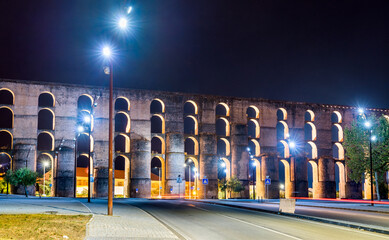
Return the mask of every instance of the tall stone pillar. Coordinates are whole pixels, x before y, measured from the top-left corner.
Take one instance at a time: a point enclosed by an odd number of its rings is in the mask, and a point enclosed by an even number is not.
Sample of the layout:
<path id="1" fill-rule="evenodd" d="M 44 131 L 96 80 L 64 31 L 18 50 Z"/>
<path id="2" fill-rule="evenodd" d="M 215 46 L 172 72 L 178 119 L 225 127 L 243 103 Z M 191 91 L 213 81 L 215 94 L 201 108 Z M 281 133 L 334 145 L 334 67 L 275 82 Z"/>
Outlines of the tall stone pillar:
<path id="1" fill-rule="evenodd" d="M 232 197 L 240 197 L 245 198 L 249 198 L 249 184 L 248 180 L 249 160 L 250 159 L 246 151 L 248 143 L 247 130 L 247 125 L 243 124 L 232 124 L 231 129 L 231 168 L 232 172 L 231 177 L 237 177 L 242 183 L 245 188 L 243 192 Z"/>
<path id="2" fill-rule="evenodd" d="M 203 179 L 206 175 L 208 179 L 208 185 L 201 185 L 200 197 L 202 198 L 207 197 L 205 198 L 218 199 L 218 160 L 215 155 L 216 153 L 216 136 L 209 134 L 201 134 L 199 138 L 200 142 L 199 144 L 200 146 L 200 179 Z"/>
<path id="3" fill-rule="evenodd" d="M 184 138 L 182 134 L 178 133 L 170 133 L 166 135 L 166 176 L 165 193 L 170 194 L 174 194 L 176 195 L 185 193 L 185 185 L 181 183 L 181 184 L 177 183 L 177 177 L 180 175 L 183 179 L 185 175 L 184 168 L 185 161 L 184 146 Z"/>
<path id="4" fill-rule="evenodd" d="M 74 148 L 67 148 L 63 147 L 58 153 L 57 162 L 58 167 L 56 176 L 54 176 L 56 187 L 56 196 L 61 197 L 74 197 L 74 183 L 75 185 L 74 179 L 75 155 Z M 65 144 L 70 146 L 74 145 L 74 140 L 68 144 Z"/>
<path id="5" fill-rule="evenodd" d="M 321 157 L 318 161 L 318 175 L 319 177 L 316 192 L 315 190 L 315 195 L 319 198 L 336 198 L 336 192 L 335 171 L 334 160 L 330 157 Z"/>
<path id="6" fill-rule="evenodd" d="M 295 171 L 296 183 L 296 191 L 295 196 L 298 197 L 308 197 L 308 180 L 307 167 L 308 161 L 306 157 L 299 156 L 297 157 L 296 158 L 296 167 Z"/>
<path id="7" fill-rule="evenodd" d="M 275 199 L 279 198 L 279 165 L 278 160 L 279 162 L 277 155 L 274 153 L 267 153 L 262 155 L 261 163 L 262 167 L 262 180 L 265 180 L 266 176 L 269 176 L 271 179 L 271 184 L 266 187 L 265 185 L 265 198 L 271 199 Z M 267 188 L 267 193 L 266 191 Z"/>
<path id="8" fill-rule="evenodd" d="M 131 138 L 131 161 L 130 165 L 131 173 L 130 196 L 133 198 L 149 198 L 151 194 L 151 181 L 150 177 L 151 173 L 151 152 L 150 154 L 151 145 L 150 140 L 137 135 L 136 138 Z"/>

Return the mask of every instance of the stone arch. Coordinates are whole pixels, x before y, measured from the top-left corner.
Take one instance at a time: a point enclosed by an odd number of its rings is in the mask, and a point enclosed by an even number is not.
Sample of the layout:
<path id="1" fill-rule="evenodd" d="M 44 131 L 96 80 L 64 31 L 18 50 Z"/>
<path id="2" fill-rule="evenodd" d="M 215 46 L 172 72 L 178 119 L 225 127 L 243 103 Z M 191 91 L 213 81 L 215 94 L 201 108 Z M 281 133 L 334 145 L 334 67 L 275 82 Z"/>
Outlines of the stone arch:
<path id="1" fill-rule="evenodd" d="M 8 170 L 12 169 L 12 160 L 11 156 L 7 153 L 3 152 L 0 152 L 0 180 L 2 180 L 3 179 L 5 175 Z"/>
<path id="2" fill-rule="evenodd" d="M 311 110 L 307 110 L 305 113 L 305 121 L 308 122 L 314 122 L 315 119 L 315 115 L 313 111 Z"/>
<path id="3" fill-rule="evenodd" d="M 278 121 L 276 126 L 277 134 L 277 139 L 288 139 L 289 137 L 289 129 L 287 123 L 283 121 Z"/>
<path id="4" fill-rule="evenodd" d="M 255 196 L 252 196 L 256 199 L 261 199 L 265 198 L 265 186 L 264 181 L 262 181 L 261 162 L 257 158 L 253 158 L 252 160 L 253 162 L 252 166 L 251 166 L 254 171 L 255 176 L 254 181 L 255 179 Z"/>
<path id="5" fill-rule="evenodd" d="M 14 105 L 15 97 L 14 92 L 7 88 L 0 88 L 0 104 L 9 105 Z"/>
<path id="6" fill-rule="evenodd" d="M 94 141 L 93 136 L 89 136 L 89 134 L 87 133 L 82 133 L 78 135 L 77 140 L 77 151 L 83 153 L 88 153 L 89 151 L 89 144 L 90 146 L 90 152 L 93 152 L 94 150 Z"/>
<path id="7" fill-rule="evenodd" d="M 230 147 L 230 143 L 227 139 L 223 138 L 219 138 L 217 144 L 217 153 L 218 155 L 229 156 L 231 151 Z"/>
<path id="8" fill-rule="evenodd" d="M 312 122 L 308 122 L 304 124 L 305 140 L 308 141 L 315 141 L 317 137 L 317 131 L 315 126 Z"/>
<path id="9" fill-rule="evenodd" d="M 54 160 L 52 155 L 48 153 L 41 153 L 38 157 L 36 161 L 36 171 L 39 175 L 37 181 L 37 182 L 42 190 L 44 190 L 43 194 L 47 194 L 50 196 L 54 195 L 53 194 L 53 188 L 48 186 L 53 186 L 54 180 L 53 172 Z M 45 183 L 46 187 L 43 187 Z"/>
<path id="10" fill-rule="evenodd" d="M 88 110 L 90 112 L 92 109 L 94 101 L 92 97 L 88 94 L 82 94 L 78 99 L 77 106 L 78 110 Z"/>
<path id="11" fill-rule="evenodd" d="M 159 133 L 164 134 L 165 132 L 165 121 L 163 116 L 159 114 L 156 114 L 151 117 L 151 133 Z"/>
<path id="12" fill-rule="evenodd" d="M 229 122 L 226 118 L 220 117 L 216 122 L 216 135 L 221 136 L 229 136 L 230 134 Z"/>
<path id="13" fill-rule="evenodd" d="M 335 142 L 343 142 L 343 131 L 342 127 L 338 124 L 337 123 L 332 125 L 332 141 Z"/>
<path id="14" fill-rule="evenodd" d="M 151 152 L 155 154 L 165 154 L 165 143 L 164 139 L 160 136 L 154 136 L 151 141 Z"/>
<path id="15" fill-rule="evenodd" d="M 260 145 L 258 141 L 255 139 L 250 139 L 249 143 L 248 144 L 249 149 L 251 149 L 248 151 L 253 152 L 254 157 L 258 157 L 261 153 Z"/>
<path id="16" fill-rule="evenodd" d="M 343 144 L 336 142 L 333 146 L 333 158 L 339 160 L 344 160 L 344 149 L 342 145 Z"/>
<path id="17" fill-rule="evenodd" d="M 13 148 L 13 137 L 12 133 L 7 130 L 0 130 L 0 149 L 3 150 L 9 150 Z"/>
<path id="18" fill-rule="evenodd" d="M 308 173 L 308 190 L 312 193 L 312 195 L 309 195 L 309 197 L 318 198 L 318 180 L 319 182 L 318 175 L 318 167 L 317 163 L 313 160 L 309 160 L 311 161 L 308 161 L 308 169 L 307 167 Z M 313 189 L 311 190 L 309 190 L 309 189 Z"/>
<path id="19" fill-rule="evenodd" d="M 280 121 L 286 121 L 287 119 L 287 111 L 283 108 L 279 108 L 277 111 L 277 120 Z"/>
<path id="20" fill-rule="evenodd" d="M 256 106 L 252 105 L 251 105 L 247 108 L 246 113 L 247 117 L 249 118 L 253 118 L 258 119 L 259 117 L 259 110 Z"/>
<path id="21" fill-rule="evenodd" d="M 153 99 L 150 105 L 150 113 L 154 114 L 157 113 L 165 113 L 165 105 L 163 101 L 157 98 Z"/>
<path id="22" fill-rule="evenodd" d="M 130 140 L 129 136 L 126 135 L 121 133 L 116 136 L 114 141 L 115 143 L 115 152 L 128 153 L 130 152 Z"/>
<path id="23" fill-rule="evenodd" d="M 331 119 L 332 123 L 342 123 L 342 116 L 340 112 L 336 111 L 334 111 L 331 116 Z"/>
<path id="24" fill-rule="evenodd" d="M 196 139 L 193 137 L 189 137 L 185 139 L 185 153 L 188 155 L 198 155 L 199 153 L 199 148 L 197 139 Z"/>
<path id="25" fill-rule="evenodd" d="M 215 112 L 217 116 L 223 116 L 227 117 L 230 116 L 230 110 L 229 106 L 225 103 L 222 102 L 220 103 L 216 106 Z"/>
<path id="26" fill-rule="evenodd" d="M 184 177 L 185 181 L 185 195 L 189 197 L 190 198 L 195 197 L 193 198 L 197 198 L 197 193 L 196 186 L 198 186 L 199 168 L 198 160 L 196 158 L 192 157 L 188 157 L 185 161 L 185 173 Z"/>
<path id="27" fill-rule="evenodd" d="M 115 179 L 114 186 L 115 186 L 114 191 L 114 195 L 115 197 L 120 196 L 125 197 L 129 197 L 130 176 L 130 161 L 128 157 L 123 155 L 120 155 L 115 158 L 114 165 L 114 181 Z"/>
<path id="28" fill-rule="evenodd" d="M 77 157 L 76 173 L 76 197 L 87 197 L 88 195 L 88 169 L 90 166 L 90 172 L 93 177 L 93 165 L 94 167 L 93 159 L 92 157 L 88 158 L 88 154 L 82 154 Z M 91 187 L 91 193 L 93 188 L 92 186 L 92 182 L 90 183 Z"/>
<path id="29" fill-rule="evenodd" d="M 337 184 L 338 199 L 339 198 L 346 198 L 346 175 L 344 163 L 337 161 L 335 163 L 335 180 Z"/>
<path id="30" fill-rule="evenodd" d="M 11 108 L 4 106 L 2 107 L 0 107 L 0 128 L 13 128 L 14 118 L 14 113 Z"/>
<path id="31" fill-rule="evenodd" d="M 282 140 L 277 143 L 277 149 L 278 153 L 281 158 L 289 158 L 290 154 L 289 147 L 287 142 L 283 140 Z"/>
<path id="32" fill-rule="evenodd" d="M 118 111 L 130 111 L 130 100 L 129 102 L 128 98 L 121 96 L 122 97 L 118 97 L 115 101 L 115 110 Z"/>
<path id="33" fill-rule="evenodd" d="M 40 151 L 54 151 L 54 137 L 52 133 L 46 131 L 42 131 L 44 132 L 39 133 L 37 140 L 37 150 Z"/>
<path id="34" fill-rule="evenodd" d="M 258 121 L 254 119 L 250 119 L 248 122 L 248 136 L 251 138 L 259 138 L 260 136 L 260 127 Z"/>
<path id="35" fill-rule="evenodd" d="M 293 187 L 293 185 L 291 179 L 291 170 L 290 165 L 288 161 L 284 159 L 281 159 L 279 163 L 281 167 L 280 166 L 279 170 L 284 172 L 278 175 L 281 176 L 283 176 L 284 180 L 283 182 L 282 179 L 279 179 L 280 187 L 279 185 L 280 191 L 280 196 L 282 191 L 285 198 L 289 198 L 292 197 Z M 283 186 L 280 185 L 283 184 Z"/>
<path id="36" fill-rule="evenodd" d="M 41 93 L 38 98 L 38 106 L 41 107 L 55 107 L 55 97 L 51 92 L 45 91 Z"/>
<path id="37" fill-rule="evenodd" d="M 159 156 L 156 156 L 151 159 L 150 165 L 151 163 L 151 196 L 154 197 L 158 197 L 160 192 L 161 196 L 164 192 L 165 174 L 165 162 L 163 158 Z M 161 188 L 160 190 L 158 189 Z"/>
<path id="38" fill-rule="evenodd" d="M 318 157 L 318 152 L 317 147 L 315 143 L 311 141 L 310 141 L 308 142 L 307 142 L 305 146 L 305 150 L 308 155 L 307 156 L 308 159 L 317 159 Z"/>
<path id="39" fill-rule="evenodd" d="M 184 107 L 184 114 L 187 115 L 197 115 L 198 113 L 198 108 L 197 104 L 193 101 L 191 100 L 189 100 L 185 102 Z"/>
<path id="40" fill-rule="evenodd" d="M 225 172 L 224 170 L 226 180 L 229 180 L 231 177 L 231 166 L 230 161 L 226 158 L 221 157 L 219 162 L 223 163 L 221 164 L 219 164 L 221 168 L 225 170 Z"/>
<path id="41" fill-rule="evenodd" d="M 121 111 L 115 115 L 115 130 L 116 132 L 120 132 L 129 133 L 130 132 L 130 128 L 131 124 L 129 114 L 125 112 Z"/>
<path id="42" fill-rule="evenodd" d="M 42 108 L 38 113 L 38 130 L 54 130 L 55 128 L 55 115 L 53 111 L 51 109 L 47 108 Z"/>
<path id="43" fill-rule="evenodd" d="M 186 116 L 184 120 L 184 133 L 187 134 L 194 135 L 198 135 L 198 124 L 197 120 L 194 116 L 188 115 L 190 116 Z"/>

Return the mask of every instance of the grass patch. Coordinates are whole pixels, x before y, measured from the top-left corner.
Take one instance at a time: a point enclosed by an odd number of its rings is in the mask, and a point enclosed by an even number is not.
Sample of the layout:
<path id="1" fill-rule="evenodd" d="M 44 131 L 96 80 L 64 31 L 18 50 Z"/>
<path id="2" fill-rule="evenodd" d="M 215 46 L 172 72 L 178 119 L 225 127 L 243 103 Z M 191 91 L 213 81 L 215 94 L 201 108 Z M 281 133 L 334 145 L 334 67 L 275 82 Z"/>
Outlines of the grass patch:
<path id="1" fill-rule="evenodd" d="M 90 215 L 59 215 L 37 214 L 0 214 L 0 239 L 64 239 L 64 235 L 71 239 L 84 239 L 86 232 L 86 225 L 92 216 Z"/>

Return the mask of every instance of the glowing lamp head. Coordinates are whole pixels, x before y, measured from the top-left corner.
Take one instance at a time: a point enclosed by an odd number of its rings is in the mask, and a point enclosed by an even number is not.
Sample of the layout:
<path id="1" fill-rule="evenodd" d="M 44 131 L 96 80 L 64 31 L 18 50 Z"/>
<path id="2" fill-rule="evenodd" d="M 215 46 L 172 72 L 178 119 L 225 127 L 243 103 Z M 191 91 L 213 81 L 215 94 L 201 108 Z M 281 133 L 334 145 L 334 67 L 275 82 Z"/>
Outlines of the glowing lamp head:
<path id="1" fill-rule="evenodd" d="M 256 167 L 257 163 L 254 161 L 252 165 L 254 166 L 252 167 Z"/>
<path id="2" fill-rule="evenodd" d="M 280 189 L 284 189 L 284 185 L 282 184 L 280 184 Z"/>
<path id="3" fill-rule="evenodd" d="M 227 173 L 227 169 L 225 169 L 224 172 Z"/>
<path id="4" fill-rule="evenodd" d="M 77 130 L 79 133 L 84 132 L 84 127 L 83 126 L 79 126 L 78 125 Z"/>
<path id="5" fill-rule="evenodd" d="M 367 121 L 364 123 L 364 124 L 366 128 L 370 128 L 371 126 L 371 122 Z"/>
<path id="6" fill-rule="evenodd" d="M 364 109 L 362 108 L 358 108 L 358 112 L 359 114 L 363 114 L 364 113 Z"/>
<path id="7" fill-rule="evenodd" d="M 110 47 L 109 46 L 105 46 L 102 50 L 102 53 L 104 57 L 109 58 L 112 56 L 112 51 Z"/>
<path id="8" fill-rule="evenodd" d="M 221 163 L 221 165 L 223 168 L 227 166 L 226 165 L 223 161 L 223 163 Z"/>
<path id="9" fill-rule="evenodd" d="M 127 9 L 127 14 L 130 14 L 132 11 L 132 6 L 129 6 Z"/>
<path id="10" fill-rule="evenodd" d="M 289 144 L 290 148 L 294 149 L 296 147 L 296 143 L 293 141 L 292 140 Z"/>
<path id="11" fill-rule="evenodd" d="M 90 123 L 91 121 L 91 117 L 89 116 L 84 116 L 83 120 L 85 124 L 86 123 Z"/>
<path id="12" fill-rule="evenodd" d="M 372 140 L 373 142 L 377 140 L 377 138 L 374 134 L 371 138 L 371 142 Z"/>
<path id="13" fill-rule="evenodd" d="M 193 169 L 194 172 L 197 172 L 197 168 L 195 166 Z"/>
<path id="14" fill-rule="evenodd" d="M 49 163 L 47 162 L 43 162 L 43 164 L 45 167 L 49 166 Z"/>
<path id="15" fill-rule="evenodd" d="M 128 25 L 128 21 L 125 17 L 121 17 L 118 22 L 118 26 L 121 30 L 125 30 L 126 29 Z"/>
<path id="16" fill-rule="evenodd" d="M 248 147 L 245 149 L 248 151 L 250 151 L 250 148 Z"/>

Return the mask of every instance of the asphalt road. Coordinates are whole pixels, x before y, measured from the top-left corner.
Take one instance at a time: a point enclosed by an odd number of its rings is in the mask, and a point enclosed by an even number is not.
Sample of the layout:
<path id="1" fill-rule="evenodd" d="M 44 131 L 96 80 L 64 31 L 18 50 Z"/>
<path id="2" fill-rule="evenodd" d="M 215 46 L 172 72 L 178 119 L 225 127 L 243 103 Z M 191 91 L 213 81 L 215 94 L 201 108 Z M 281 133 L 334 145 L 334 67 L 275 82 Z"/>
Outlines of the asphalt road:
<path id="1" fill-rule="evenodd" d="M 273 239 L 336 239 L 389 239 L 388 235 L 362 231 L 354 229 L 304 220 L 272 214 L 220 206 L 205 203 L 173 200 L 123 200 L 120 204 L 129 204 L 137 207 L 145 211 L 154 217 L 167 227 L 181 239 Z"/>

